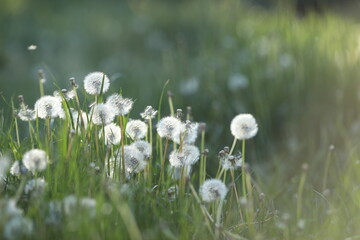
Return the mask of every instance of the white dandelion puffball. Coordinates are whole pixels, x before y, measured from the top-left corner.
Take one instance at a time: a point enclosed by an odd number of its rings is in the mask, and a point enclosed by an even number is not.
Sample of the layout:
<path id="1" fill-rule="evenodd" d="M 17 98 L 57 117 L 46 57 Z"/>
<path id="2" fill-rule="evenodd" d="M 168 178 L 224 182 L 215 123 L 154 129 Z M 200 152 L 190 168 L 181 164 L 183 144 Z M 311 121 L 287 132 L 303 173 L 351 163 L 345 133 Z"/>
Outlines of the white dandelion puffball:
<path id="1" fill-rule="evenodd" d="M 104 127 L 105 139 L 105 144 L 108 145 L 112 144 L 115 145 L 119 144 L 121 139 L 121 131 L 120 127 L 113 123 L 109 124 Z M 101 129 L 99 133 L 101 139 L 103 132 Z"/>
<path id="2" fill-rule="evenodd" d="M 130 145 L 136 147 L 144 156 L 145 159 L 147 159 L 151 156 L 152 152 L 152 148 L 150 144 L 150 143 L 147 142 L 142 140 L 139 140 L 134 142 Z"/>
<path id="3" fill-rule="evenodd" d="M 180 151 L 180 149 L 172 151 L 169 158 L 169 161 L 172 166 L 176 168 L 187 165 L 192 165 L 196 163 L 199 159 L 200 155 L 200 151 L 199 150 L 196 146 L 190 145 L 183 145 L 182 147 L 182 151 Z"/>
<path id="4" fill-rule="evenodd" d="M 36 178 L 38 179 L 33 179 L 29 180 L 25 186 L 24 190 L 25 194 L 31 194 L 32 197 L 41 197 L 45 193 L 46 183 L 44 179 L 42 178 Z"/>
<path id="5" fill-rule="evenodd" d="M 100 95 L 102 86 L 103 85 L 102 93 L 103 92 L 104 94 L 108 90 L 110 85 L 110 81 L 106 74 L 102 72 L 91 72 L 93 73 L 89 73 L 84 79 L 84 86 L 85 90 L 88 94 L 95 95 Z"/>
<path id="6" fill-rule="evenodd" d="M 48 162 L 48 157 L 45 151 L 38 149 L 33 149 L 28 151 L 23 155 L 23 157 L 22 161 L 26 169 L 27 169 L 33 173 L 38 172 L 45 170 Z"/>
<path id="7" fill-rule="evenodd" d="M 114 109 L 110 106 L 106 104 L 100 103 L 102 104 L 97 104 L 93 106 L 92 111 L 91 109 L 92 113 L 89 115 L 92 116 L 92 122 L 97 125 L 103 125 L 101 124 L 107 125 L 111 123 L 114 120 L 115 116 Z"/>
<path id="8" fill-rule="evenodd" d="M 226 154 L 222 156 L 220 156 L 220 160 L 223 168 L 226 170 L 234 170 L 240 168 L 242 165 L 242 159 L 241 154 L 235 156 L 233 155 Z"/>
<path id="9" fill-rule="evenodd" d="M 258 130 L 258 126 L 256 121 L 254 117 L 250 114 L 240 114 L 233 118 L 233 119 L 231 123 L 230 128 L 232 134 L 236 139 L 240 140 L 249 139 L 253 137 L 257 134 Z"/>
<path id="10" fill-rule="evenodd" d="M 77 197 L 73 195 L 69 195 L 63 199 L 63 205 L 64 213 L 67 215 L 72 215 L 76 213 L 79 213 L 79 211 L 82 211 L 89 214 L 89 216 L 94 217 L 96 214 L 96 200 L 91 198 L 83 197 L 85 198 L 77 198 Z"/>
<path id="11" fill-rule="evenodd" d="M 129 120 L 129 121 L 126 126 L 126 132 L 129 137 L 134 140 L 137 140 L 142 139 L 146 136 L 147 132 L 147 126 L 143 121 L 139 120 Z"/>
<path id="12" fill-rule="evenodd" d="M 116 110 L 114 110 L 116 115 L 124 115 L 128 114 L 131 110 L 133 106 L 134 101 L 131 99 L 127 98 L 123 98 L 121 95 L 117 94 L 113 94 L 107 98 L 106 103 L 107 104 L 114 108 Z"/>
<path id="13" fill-rule="evenodd" d="M 52 96 L 44 96 L 42 97 L 36 101 L 34 109 L 38 117 L 44 119 L 49 118 L 53 118 L 58 117 L 62 118 L 66 115 L 65 114 L 63 110 L 61 100 L 59 100 L 59 98 Z"/>
<path id="14" fill-rule="evenodd" d="M 21 216 L 15 216 L 17 217 L 12 217 L 5 225 L 3 229 L 3 236 L 7 239 L 21 239 L 28 238 L 33 232 L 34 228 L 32 220 L 28 218 Z"/>
<path id="15" fill-rule="evenodd" d="M 158 111 L 152 108 L 154 107 L 151 106 L 147 106 L 144 111 L 145 112 L 143 112 L 140 114 L 142 118 L 146 120 L 153 119 L 156 115 Z"/>
<path id="16" fill-rule="evenodd" d="M 82 112 L 80 116 L 77 110 L 71 109 L 71 112 L 74 125 L 74 128 L 79 130 L 79 132 L 82 128 L 82 124 L 86 130 L 88 126 L 88 121 L 87 114 L 86 112 Z"/>
<path id="17" fill-rule="evenodd" d="M 22 107 L 18 113 L 18 117 L 23 121 L 32 121 L 36 119 L 36 114 L 35 110 L 29 109 L 26 107 Z"/>
<path id="18" fill-rule="evenodd" d="M 181 121 L 178 119 L 174 117 L 168 116 L 170 117 L 165 117 L 160 120 L 157 124 L 157 131 L 159 136 L 163 138 L 167 138 L 173 140 L 178 138 L 180 134 L 184 131 L 184 127 Z"/>
<path id="19" fill-rule="evenodd" d="M 210 180 L 206 180 L 201 186 L 199 191 L 200 193 L 200 195 L 203 201 L 207 202 L 211 202 L 217 200 L 224 200 L 225 197 L 227 193 L 227 189 L 224 183 L 221 181 L 217 179 L 208 179 Z"/>
<path id="20" fill-rule="evenodd" d="M 187 144 L 194 144 L 198 136 L 198 123 L 185 123 L 187 124 L 182 124 L 182 126 L 181 131 L 185 131 L 184 132 L 178 135 L 174 136 L 174 142 L 180 144 L 181 137 L 183 141 L 183 142 Z"/>
<path id="21" fill-rule="evenodd" d="M 20 166 L 20 162 L 19 161 L 15 161 L 12 165 L 10 169 L 10 173 L 14 176 L 19 177 L 21 174 Z"/>
<path id="22" fill-rule="evenodd" d="M 134 172 L 136 173 L 140 172 L 145 169 L 145 167 L 147 163 L 144 159 L 144 156 L 136 147 L 132 146 L 125 146 L 124 149 L 124 153 L 125 165 L 126 171 L 130 173 Z"/>

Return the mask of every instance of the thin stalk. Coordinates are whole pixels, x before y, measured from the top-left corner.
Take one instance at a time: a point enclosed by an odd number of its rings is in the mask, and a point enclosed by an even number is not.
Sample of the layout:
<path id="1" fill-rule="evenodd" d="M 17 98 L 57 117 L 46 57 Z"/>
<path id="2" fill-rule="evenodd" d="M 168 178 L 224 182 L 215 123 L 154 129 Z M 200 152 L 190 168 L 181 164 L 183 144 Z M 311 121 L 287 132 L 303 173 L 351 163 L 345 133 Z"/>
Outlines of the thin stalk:
<path id="1" fill-rule="evenodd" d="M 169 139 L 167 137 L 166 139 L 165 146 L 162 159 L 161 164 L 160 177 L 158 186 L 159 184 L 159 187 L 164 179 L 165 163 L 167 151 L 169 143 Z"/>
<path id="2" fill-rule="evenodd" d="M 297 195 L 297 220 L 299 221 L 301 219 L 302 209 L 302 198 L 304 187 L 305 182 L 307 173 L 306 171 L 303 171 L 301 175 L 300 181 L 299 184 Z"/>
<path id="3" fill-rule="evenodd" d="M 204 155 L 205 145 L 205 130 L 201 131 L 201 145 L 200 149 L 201 153 L 200 161 L 199 176 L 199 185 L 200 185 L 204 182 L 206 173 L 206 167 L 204 168 L 205 163 L 204 159 L 207 157 Z"/>
<path id="4" fill-rule="evenodd" d="M 236 199 L 239 211 L 239 214 L 242 220 L 243 220 L 243 216 L 240 205 L 240 200 L 237 189 L 235 182 L 234 171 L 234 169 L 230 169 L 230 171 L 232 179 L 233 190 L 235 194 Z"/>
<path id="5" fill-rule="evenodd" d="M 323 183 L 322 190 L 324 191 L 326 188 L 327 184 L 327 180 L 329 168 L 331 157 L 332 150 L 329 150 L 327 156 L 325 167 L 324 175 L 323 179 Z"/>
<path id="6" fill-rule="evenodd" d="M 238 139 L 234 138 L 233 143 L 229 154 L 230 156 L 233 152 L 236 146 L 237 140 Z"/>
<path id="7" fill-rule="evenodd" d="M 246 185 L 245 168 L 245 140 L 246 139 L 242 140 L 242 185 L 243 197 L 246 197 Z"/>
<path id="8" fill-rule="evenodd" d="M 223 200 L 220 200 L 220 202 L 217 208 L 216 221 L 215 228 L 216 226 L 215 231 L 216 240 L 217 239 L 219 239 L 220 232 L 219 230 L 222 224 L 221 223 L 221 219 L 223 204 Z"/>
<path id="9" fill-rule="evenodd" d="M 121 169 L 121 175 L 125 183 L 126 176 L 125 169 L 125 163 L 124 146 L 124 140 L 125 136 L 124 125 L 122 116 L 120 116 L 119 119 L 120 128 L 121 132 L 121 166 L 120 171 Z"/>

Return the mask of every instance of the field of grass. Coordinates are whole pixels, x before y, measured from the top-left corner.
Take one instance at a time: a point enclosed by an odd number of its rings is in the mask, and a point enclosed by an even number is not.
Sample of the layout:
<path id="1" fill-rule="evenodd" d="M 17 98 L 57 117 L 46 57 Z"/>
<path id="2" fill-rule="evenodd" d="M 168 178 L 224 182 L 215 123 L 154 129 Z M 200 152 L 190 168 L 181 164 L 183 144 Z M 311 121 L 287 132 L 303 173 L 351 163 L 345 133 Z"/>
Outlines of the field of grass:
<path id="1" fill-rule="evenodd" d="M 360 101 L 360 33 L 358 23 L 344 19 L 330 12 L 298 19 L 292 12 L 281 9 L 268 11 L 233 0 L 221 1 L 157 1 L 153 3 L 134 1 L 101 4 L 96 1 L 71 3 L 67 8 L 55 2 L 0 9 L 0 29 L 5 33 L 0 39 L 0 111 L 0 175 L 3 180 L 0 184 L 0 231 L 4 239 L 332 239 L 360 239 L 360 160 L 359 156 L 360 116 L 357 106 Z M 178 116 L 184 122 L 206 122 L 206 129 L 200 128 L 195 144 L 200 152 L 199 161 L 191 166 L 191 173 L 187 175 L 188 165 L 171 171 L 170 154 L 175 149 L 181 152 L 185 143 L 160 138 L 156 127 L 160 119 L 169 115 Z M 140 114 L 149 104 L 158 112 L 154 119 L 147 121 L 146 141 L 152 144 L 152 152 L 143 171 L 139 172 L 109 163 L 115 158 L 123 164 L 123 148 L 136 140 L 125 132 L 126 124 L 132 119 L 141 119 Z M 121 127 L 122 141 L 107 145 L 104 138 L 105 124 L 94 124 L 90 104 L 103 102 L 115 92 L 136 100 L 130 113 L 115 117 L 113 122 Z M 235 170 L 222 170 L 219 152 L 227 146 L 232 149 L 233 139 L 230 129 L 231 119 L 241 113 L 251 113 L 255 118 L 260 129 L 254 138 L 237 142 L 233 154 L 241 152 L 246 164 Z M 77 96 L 69 100 L 60 94 L 64 116 L 23 122 L 16 114 L 27 105 L 32 110 L 37 99 L 64 88 L 72 90 L 69 77 L 75 77 Z M 25 153 L 34 148 L 45 150 L 49 160 L 44 170 L 31 172 L 22 170 L 20 175 L 9 169 L 16 160 L 23 161 Z M 110 77 L 110 88 L 102 93 L 95 98 L 84 90 L 83 78 L 92 71 L 102 71 Z M 218 178 L 226 185 L 227 195 L 209 203 L 199 191 L 204 179 Z M 87 128 L 81 123 L 84 119 L 72 114 L 73 110 L 84 112 L 89 122 Z M 38 69 L 44 70 L 46 81 L 42 84 L 38 77 Z M 37 50 L 26 50 L 30 44 L 37 44 Z M 23 95 L 25 103 L 19 103 L 17 95 Z M 31 187 L 27 182 L 42 178 Z M 28 31 L 23 30 L 25 22 L 30 26 Z M 182 109 L 182 114 L 177 114 L 177 109 Z"/>

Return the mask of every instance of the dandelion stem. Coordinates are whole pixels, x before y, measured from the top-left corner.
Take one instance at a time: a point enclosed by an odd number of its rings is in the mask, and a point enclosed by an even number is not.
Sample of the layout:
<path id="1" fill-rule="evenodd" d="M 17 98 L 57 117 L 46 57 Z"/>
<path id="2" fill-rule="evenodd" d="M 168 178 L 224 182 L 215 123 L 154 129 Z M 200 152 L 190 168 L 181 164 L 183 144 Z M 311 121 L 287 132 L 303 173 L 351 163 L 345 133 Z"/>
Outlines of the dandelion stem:
<path id="1" fill-rule="evenodd" d="M 125 169 L 125 163 L 124 146 L 124 138 L 125 136 L 123 119 L 121 115 L 119 118 L 120 129 L 121 131 L 121 175 L 125 183 L 126 176 Z"/>
<path id="2" fill-rule="evenodd" d="M 297 195 L 297 220 L 299 221 L 301 219 L 302 209 L 302 198 L 304 187 L 305 182 L 307 173 L 306 171 L 303 171 L 301 175 L 300 181 L 299 184 Z"/>
<path id="3" fill-rule="evenodd" d="M 230 156 L 232 154 L 236 146 L 237 140 L 235 137 L 230 151 L 229 154 Z"/>
<path id="4" fill-rule="evenodd" d="M 201 185 L 205 180 L 206 171 L 206 167 L 205 163 L 206 157 L 204 153 L 205 147 L 205 130 L 202 130 L 201 133 L 201 145 L 200 150 L 201 154 L 200 159 L 199 178 L 199 185 Z"/>
<path id="5" fill-rule="evenodd" d="M 246 139 L 242 140 L 242 186 L 243 196 L 246 197 L 246 185 L 245 168 L 245 140 Z"/>

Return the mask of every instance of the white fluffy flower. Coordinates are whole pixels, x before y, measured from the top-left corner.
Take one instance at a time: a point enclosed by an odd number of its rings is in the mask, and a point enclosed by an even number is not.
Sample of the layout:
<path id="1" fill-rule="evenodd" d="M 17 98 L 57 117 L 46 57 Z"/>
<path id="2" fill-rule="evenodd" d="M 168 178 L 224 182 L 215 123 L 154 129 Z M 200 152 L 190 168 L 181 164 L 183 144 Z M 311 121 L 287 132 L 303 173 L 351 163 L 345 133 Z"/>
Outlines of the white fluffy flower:
<path id="1" fill-rule="evenodd" d="M 217 179 L 208 179 L 210 180 L 206 180 L 201 186 L 199 191 L 200 193 L 200 195 L 203 201 L 207 202 L 211 202 L 220 199 L 218 200 L 223 200 L 225 197 L 227 193 L 227 189 L 224 183 L 221 181 Z"/>
<path id="2" fill-rule="evenodd" d="M 111 123 L 114 120 L 115 116 L 114 109 L 110 106 L 106 104 L 100 103 L 102 104 L 96 104 L 92 109 L 92 122 L 97 125 L 103 125 L 101 124 L 107 125 Z"/>
<path id="3" fill-rule="evenodd" d="M 179 137 L 179 136 L 183 131 L 184 133 L 184 127 L 181 121 L 178 119 L 174 117 L 168 116 L 170 117 L 165 117 L 160 120 L 157 125 L 157 131 L 160 137 L 164 138 L 165 137 L 172 140 L 180 138 Z"/>
<path id="4" fill-rule="evenodd" d="M 77 198 L 77 197 L 73 195 L 69 195 L 63 199 L 63 205 L 64 213 L 67 215 L 71 215 L 80 211 L 82 211 L 86 212 L 92 217 L 94 217 L 96 213 L 96 200 L 95 200 L 91 198 L 84 197 L 86 198 Z"/>
<path id="5" fill-rule="evenodd" d="M 188 145 L 183 145 L 182 147 L 182 151 L 178 150 L 180 149 L 172 151 L 169 158 L 170 163 L 173 167 L 178 168 L 187 165 L 192 165 L 196 163 L 199 159 L 200 154 L 199 150 L 196 146 Z"/>
<path id="6" fill-rule="evenodd" d="M 146 136 L 147 132 L 147 126 L 143 121 L 139 120 L 131 120 L 127 123 L 126 128 L 126 132 L 130 138 L 134 140 L 138 140 L 143 138 Z"/>
<path id="7" fill-rule="evenodd" d="M 29 219 L 21 216 L 17 216 L 10 219 L 5 225 L 3 230 L 3 234 L 6 240 L 7 239 L 23 239 L 28 237 L 32 234 L 33 230 L 33 222 Z"/>
<path id="8" fill-rule="evenodd" d="M 175 137 L 174 138 L 174 142 L 180 144 L 180 136 L 182 139 L 184 144 L 194 144 L 195 140 L 196 141 L 198 134 L 198 123 L 192 123 L 188 122 L 188 123 L 182 125 L 182 129 L 180 130 L 185 131 Z"/>
<path id="9" fill-rule="evenodd" d="M 130 173 L 135 172 L 137 173 L 143 171 L 147 163 L 144 159 L 144 155 L 134 146 L 125 146 L 124 149 L 124 153 L 125 165 L 126 171 Z"/>
<path id="10" fill-rule="evenodd" d="M 45 170 L 46 167 L 48 162 L 48 157 L 45 151 L 38 149 L 34 149 L 27 151 L 23 156 L 23 157 L 22 161 L 24 165 L 29 171 L 34 172 L 32 173 L 39 172 Z"/>
<path id="11" fill-rule="evenodd" d="M 35 111 L 38 117 L 44 119 L 49 118 L 53 118 L 58 117 L 62 118 L 66 115 L 65 114 L 63 110 L 61 101 L 57 97 L 51 96 L 44 96 L 42 97 L 36 101 L 35 106 Z"/>
<path id="12" fill-rule="evenodd" d="M 95 95 L 100 95 L 102 86 L 103 84 L 103 90 L 102 88 L 103 93 L 107 92 L 107 89 L 108 91 L 110 85 L 110 81 L 106 74 L 102 72 L 92 72 L 87 75 L 84 80 L 84 86 L 85 90 L 88 94 Z"/>
<path id="13" fill-rule="evenodd" d="M 107 98 L 106 104 L 107 104 L 115 109 L 115 111 L 114 109 L 116 115 L 124 115 L 128 114 L 131 110 L 134 102 L 132 99 L 127 98 L 123 98 L 121 95 L 117 94 L 113 94 Z"/>
<path id="14" fill-rule="evenodd" d="M 121 131 L 120 127 L 113 123 L 112 123 L 108 125 L 107 124 L 104 128 L 105 138 L 105 144 L 109 145 L 111 144 L 116 145 L 120 143 L 121 137 Z M 102 130 L 100 130 L 100 137 L 102 137 Z"/>
<path id="15" fill-rule="evenodd" d="M 136 147 L 144 156 L 145 159 L 147 159 L 151 156 L 152 152 L 152 148 L 150 144 L 150 143 L 147 142 L 142 140 L 139 140 L 134 142 L 130 145 Z"/>
<path id="16" fill-rule="evenodd" d="M 258 130 L 258 126 L 256 121 L 254 117 L 250 114 L 238 114 L 232 121 L 230 127 L 231 132 L 234 137 L 239 140 L 249 139 L 253 137 L 257 134 Z"/>
<path id="17" fill-rule="evenodd" d="M 242 157 L 240 152 L 238 155 L 230 155 L 226 153 L 222 153 L 224 154 L 219 155 L 220 160 L 223 168 L 226 170 L 238 169 L 238 168 L 242 166 Z"/>
<path id="18" fill-rule="evenodd" d="M 1 156 L 1 152 L 0 155 L 0 181 L 5 177 L 6 173 L 7 172 L 10 165 L 10 161 L 9 157 L 5 155 Z"/>
<path id="19" fill-rule="evenodd" d="M 144 111 L 144 112 L 140 114 L 142 118 L 146 120 L 153 119 L 156 115 L 158 111 L 155 110 L 155 108 L 154 110 L 152 106 L 147 106 Z"/>
<path id="20" fill-rule="evenodd" d="M 15 176 L 19 177 L 21 174 L 20 166 L 20 162 L 19 161 L 15 161 L 12 165 L 10 169 L 10 173 L 14 176 Z"/>
<path id="21" fill-rule="evenodd" d="M 29 109 L 25 106 L 20 109 L 18 113 L 18 117 L 23 121 L 32 121 L 36 119 L 36 114 L 35 110 Z"/>
<path id="22" fill-rule="evenodd" d="M 40 197 L 44 194 L 46 186 L 46 183 L 44 179 L 42 178 L 36 178 L 38 179 L 33 179 L 29 180 L 25 186 L 24 190 L 25 194 L 31 194 L 32 197 Z"/>
<path id="23" fill-rule="evenodd" d="M 82 128 L 82 125 L 83 123 L 85 130 L 88 126 L 88 121 L 87 114 L 86 112 L 82 112 L 81 117 L 78 112 L 77 110 L 71 109 L 72 118 L 74 123 L 74 128 L 79 130 L 79 132 Z"/>

